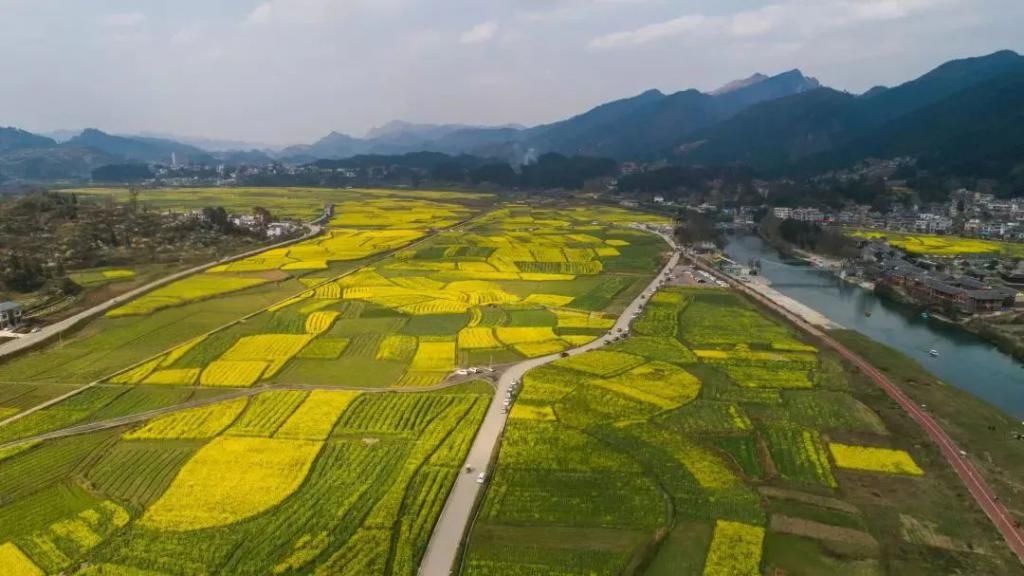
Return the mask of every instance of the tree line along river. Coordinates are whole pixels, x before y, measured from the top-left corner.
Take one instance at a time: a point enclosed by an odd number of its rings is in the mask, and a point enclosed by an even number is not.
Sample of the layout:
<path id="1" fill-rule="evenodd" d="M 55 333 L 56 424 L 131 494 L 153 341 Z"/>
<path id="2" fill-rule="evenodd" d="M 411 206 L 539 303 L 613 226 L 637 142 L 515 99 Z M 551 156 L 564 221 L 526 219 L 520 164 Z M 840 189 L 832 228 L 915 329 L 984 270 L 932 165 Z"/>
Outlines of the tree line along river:
<path id="1" fill-rule="evenodd" d="M 998 350 L 995 346 L 959 328 L 934 319 L 923 318 L 915 308 L 879 298 L 873 293 L 844 281 L 829 271 L 815 268 L 800 260 L 788 258 L 755 235 L 731 236 L 725 250 L 729 257 L 743 265 L 755 258 L 761 261 L 762 273 L 776 290 L 809 306 L 835 322 L 885 344 L 916 360 L 945 382 L 974 394 L 1017 418 L 1024 418 L 1024 365 Z M 929 351 L 935 349 L 939 354 L 938 358 L 930 356 Z"/>

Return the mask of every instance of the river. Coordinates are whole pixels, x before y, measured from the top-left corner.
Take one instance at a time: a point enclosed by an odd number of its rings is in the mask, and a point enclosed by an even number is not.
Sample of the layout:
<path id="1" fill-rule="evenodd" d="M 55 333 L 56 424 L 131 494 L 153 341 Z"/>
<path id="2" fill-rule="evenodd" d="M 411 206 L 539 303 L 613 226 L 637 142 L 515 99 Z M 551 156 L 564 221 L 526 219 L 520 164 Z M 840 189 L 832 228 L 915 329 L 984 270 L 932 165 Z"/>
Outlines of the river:
<path id="1" fill-rule="evenodd" d="M 1024 365 L 998 350 L 995 346 L 965 331 L 937 320 L 923 318 L 913 308 L 879 298 L 871 292 L 843 281 L 830 272 L 815 268 L 801 261 L 787 258 L 754 235 L 731 236 L 725 252 L 738 263 L 745 264 L 752 258 L 760 258 L 763 274 L 776 290 L 801 302 L 847 328 L 858 331 L 915 359 L 944 381 L 978 396 L 1015 417 L 1024 419 Z M 928 354 L 933 348 L 941 355 L 935 359 Z"/>

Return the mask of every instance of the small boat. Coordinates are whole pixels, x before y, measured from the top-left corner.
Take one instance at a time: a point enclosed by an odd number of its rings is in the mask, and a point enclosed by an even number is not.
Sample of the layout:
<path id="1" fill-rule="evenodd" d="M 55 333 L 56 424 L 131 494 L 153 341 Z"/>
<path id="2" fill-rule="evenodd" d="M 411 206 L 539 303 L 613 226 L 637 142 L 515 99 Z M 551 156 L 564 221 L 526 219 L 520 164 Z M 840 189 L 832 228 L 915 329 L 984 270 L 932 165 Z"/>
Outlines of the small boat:
<path id="1" fill-rule="evenodd" d="M 928 312 L 922 312 L 921 317 L 923 319 L 929 319 L 930 316 L 929 316 Z"/>
<path id="2" fill-rule="evenodd" d="M 929 355 L 934 358 L 935 357 L 939 357 L 940 354 L 939 353 L 936 349 L 932 349 L 929 351 Z"/>
<path id="3" fill-rule="evenodd" d="M 867 311 L 863 314 L 867 317 L 871 317 L 872 314 L 871 311 Z"/>

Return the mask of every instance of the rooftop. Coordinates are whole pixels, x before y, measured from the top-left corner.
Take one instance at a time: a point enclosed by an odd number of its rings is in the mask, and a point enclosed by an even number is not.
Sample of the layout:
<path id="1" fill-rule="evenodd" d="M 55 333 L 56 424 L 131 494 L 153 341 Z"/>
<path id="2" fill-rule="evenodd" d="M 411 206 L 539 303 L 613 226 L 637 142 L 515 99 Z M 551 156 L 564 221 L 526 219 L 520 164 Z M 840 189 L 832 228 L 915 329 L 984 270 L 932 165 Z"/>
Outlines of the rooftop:
<path id="1" fill-rule="evenodd" d="M 3 312 L 11 310 L 18 309 L 22 308 L 22 305 L 11 301 L 0 302 L 0 312 Z"/>

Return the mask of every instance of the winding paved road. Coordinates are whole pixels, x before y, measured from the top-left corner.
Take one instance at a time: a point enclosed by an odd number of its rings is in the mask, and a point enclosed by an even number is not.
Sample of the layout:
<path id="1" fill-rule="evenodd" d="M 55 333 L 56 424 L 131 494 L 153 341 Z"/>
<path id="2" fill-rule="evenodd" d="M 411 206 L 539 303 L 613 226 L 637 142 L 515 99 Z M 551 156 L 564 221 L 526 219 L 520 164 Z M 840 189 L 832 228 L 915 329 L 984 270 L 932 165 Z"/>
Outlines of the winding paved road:
<path id="1" fill-rule="evenodd" d="M 925 411 L 883 373 L 864 359 L 830 336 L 738 280 L 700 262 L 695 261 L 699 267 L 723 279 L 755 300 L 786 318 L 792 323 L 834 350 L 856 366 L 870 378 L 915 421 L 920 425 L 938 446 L 944 457 L 957 474 L 975 500 L 997 528 L 1020 561 L 1024 564 L 1024 537 L 1006 508 L 997 498 L 973 463 L 935 419 Z"/>
<path id="2" fill-rule="evenodd" d="M 448 498 L 433 532 L 418 573 L 423 576 L 447 576 L 451 574 L 463 539 L 471 523 L 476 503 L 485 486 L 476 482 L 480 471 L 488 471 L 509 415 L 501 412 L 506 394 L 513 383 L 520 380 L 528 371 L 559 359 L 560 353 L 547 356 L 527 360 L 509 367 L 499 377 L 496 392 Z M 634 299 L 618 318 L 611 331 L 627 330 L 635 314 L 646 300 L 646 295 L 657 289 L 664 276 L 676 266 L 680 257 L 678 252 L 674 252 L 669 261 L 640 296 Z M 586 345 L 570 350 L 571 355 L 598 349 L 606 345 L 603 337 Z M 658 233 L 669 245 L 675 248 L 674 241 L 667 235 Z M 471 473 L 462 472 L 467 465 L 473 468 Z"/>

